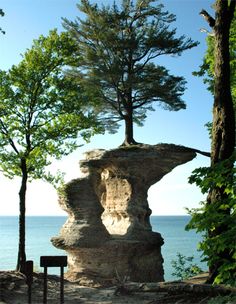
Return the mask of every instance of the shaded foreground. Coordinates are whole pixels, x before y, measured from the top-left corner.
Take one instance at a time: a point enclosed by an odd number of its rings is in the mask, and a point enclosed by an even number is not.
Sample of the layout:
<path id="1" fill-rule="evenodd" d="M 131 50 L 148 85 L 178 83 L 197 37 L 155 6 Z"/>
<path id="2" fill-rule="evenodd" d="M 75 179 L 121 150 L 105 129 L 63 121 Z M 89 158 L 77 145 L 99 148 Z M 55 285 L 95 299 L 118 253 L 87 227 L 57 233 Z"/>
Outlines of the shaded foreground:
<path id="1" fill-rule="evenodd" d="M 86 286 L 73 282 L 65 281 L 65 304 L 81 304 L 79 303 L 90 304 L 94 303 L 101 304 L 126 304 L 182 304 L 180 303 L 188 304 L 206 304 L 210 299 L 220 295 L 225 295 L 231 292 L 236 293 L 236 289 L 232 289 L 223 287 L 214 287 L 202 284 L 207 277 L 203 275 L 184 282 L 177 281 L 162 283 L 134 283 L 128 282 L 124 285 L 114 284 L 110 284 L 106 286 L 91 286 L 90 281 L 84 282 Z M 0 304 L 27 304 L 27 287 L 24 276 L 20 273 L 3 271 L 0 274 Z M 60 301 L 60 281 L 58 276 L 52 275 L 48 275 L 48 303 L 53 304 L 58 304 Z M 43 302 L 43 274 L 34 274 L 34 281 L 32 287 L 32 304 L 37 303 L 39 304 Z"/>

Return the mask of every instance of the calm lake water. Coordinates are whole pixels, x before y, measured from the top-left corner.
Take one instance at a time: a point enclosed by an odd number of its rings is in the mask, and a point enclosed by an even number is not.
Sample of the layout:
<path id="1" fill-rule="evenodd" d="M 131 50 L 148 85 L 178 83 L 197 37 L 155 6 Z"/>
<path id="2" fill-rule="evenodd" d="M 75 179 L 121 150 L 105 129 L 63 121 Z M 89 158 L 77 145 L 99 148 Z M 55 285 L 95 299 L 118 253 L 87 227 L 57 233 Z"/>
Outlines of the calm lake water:
<path id="1" fill-rule="evenodd" d="M 200 262 L 200 254 L 197 250 L 197 245 L 200 240 L 200 236 L 193 231 L 186 232 L 184 228 L 190 218 L 187 216 L 151 216 L 151 223 L 154 231 L 160 232 L 166 243 L 162 246 L 162 253 L 164 260 L 165 280 L 175 279 L 172 275 L 173 270 L 171 264 L 171 260 L 176 260 L 177 251 L 186 256 L 195 256 L 194 262 L 202 266 L 206 270 L 206 266 Z M 66 217 L 44 217 L 33 216 L 31 217 L 27 217 L 26 222 L 27 227 L 26 232 L 26 251 L 28 260 L 33 260 L 38 270 L 40 270 L 39 261 L 41 255 L 62 255 L 66 254 L 63 250 L 59 250 L 52 246 L 50 240 L 52 236 L 58 235 L 59 230 L 66 220 Z M 14 269 L 16 264 L 18 245 L 18 217 L 12 216 L 7 217 L 3 216 L 0 216 L 0 235 L 1 239 L 0 262 L 0 270 Z M 51 268 L 49 272 L 52 273 L 58 274 L 57 268 Z"/>

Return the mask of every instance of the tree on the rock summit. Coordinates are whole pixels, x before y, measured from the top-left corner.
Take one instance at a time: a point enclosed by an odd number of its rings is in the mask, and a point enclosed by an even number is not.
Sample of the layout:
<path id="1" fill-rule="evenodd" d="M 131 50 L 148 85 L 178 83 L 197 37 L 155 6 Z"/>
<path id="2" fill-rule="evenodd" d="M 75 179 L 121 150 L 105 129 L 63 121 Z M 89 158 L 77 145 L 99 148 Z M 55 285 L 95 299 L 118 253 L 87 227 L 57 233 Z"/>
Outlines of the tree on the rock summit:
<path id="1" fill-rule="evenodd" d="M 72 64 L 75 59 L 76 50 L 74 44 L 66 33 L 59 34 L 55 31 L 51 31 L 48 37 L 41 36 L 38 40 L 34 41 L 32 48 L 26 51 L 21 62 L 7 71 L 0 71 L 0 162 L 1 170 L 8 178 L 21 177 L 21 185 L 19 193 L 19 246 L 17 266 L 17 270 L 24 272 L 26 258 L 25 247 L 25 219 L 27 182 L 34 179 L 42 179 L 55 182 L 56 177 L 46 171 L 46 167 L 51 164 L 52 158 L 60 159 L 64 155 L 68 154 L 78 147 L 78 135 L 88 140 L 91 135 L 99 131 L 97 121 L 92 114 L 84 110 L 77 84 L 64 76 L 63 70 L 68 64 Z"/>
<path id="2" fill-rule="evenodd" d="M 115 131 L 119 126 L 119 121 L 125 121 L 125 139 L 123 144 L 135 144 L 133 132 L 133 124 L 143 125 L 148 110 L 154 110 L 153 103 L 158 103 L 168 110 L 177 111 L 186 107 L 185 103 L 181 98 L 185 88 L 185 81 L 183 77 L 171 75 L 165 67 L 157 64 L 157 57 L 164 55 L 170 55 L 179 56 L 184 51 L 197 45 L 197 43 L 185 38 L 185 36 L 176 37 L 176 29 L 171 29 L 170 25 L 175 21 L 175 16 L 163 10 L 163 5 L 151 0 L 139 0 L 135 2 L 130 0 L 123 0 L 121 5 L 104 6 L 100 7 L 96 4 L 92 4 L 87 0 L 81 0 L 78 9 L 85 14 L 85 19 L 78 17 L 74 22 L 64 18 L 64 26 L 77 43 L 78 52 L 80 56 L 77 66 L 72 67 L 70 74 L 79 79 L 79 83 L 83 87 L 88 99 L 96 101 L 96 108 L 98 115 L 110 131 Z"/>

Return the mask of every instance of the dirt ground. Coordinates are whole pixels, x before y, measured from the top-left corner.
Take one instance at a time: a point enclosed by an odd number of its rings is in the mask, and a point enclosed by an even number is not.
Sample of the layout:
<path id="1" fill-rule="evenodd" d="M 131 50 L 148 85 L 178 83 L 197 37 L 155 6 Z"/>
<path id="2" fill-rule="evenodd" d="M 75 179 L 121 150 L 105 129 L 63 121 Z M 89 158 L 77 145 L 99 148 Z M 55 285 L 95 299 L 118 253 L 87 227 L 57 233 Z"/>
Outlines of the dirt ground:
<path id="1" fill-rule="evenodd" d="M 226 294 L 230 291 L 224 291 L 203 285 L 204 276 L 185 282 L 178 282 L 180 281 L 161 283 L 134 283 L 128 282 L 124 285 L 104 286 L 103 287 L 83 286 L 81 284 L 65 281 L 64 290 L 64 304 L 75 304 L 142 304 L 205 304 L 213 297 L 221 293 Z M 0 304 L 28 304 L 28 288 L 23 275 L 15 272 L 0 272 Z M 56 276 L 48 276 L 48 290 L 47 303 L 52 304 L 56 304 L 60 303 L 60 279 Z M 43 274 L 35 274 L 33 279 L 32 290 L 32 304 L 39 304 L 43 303 Z"/>

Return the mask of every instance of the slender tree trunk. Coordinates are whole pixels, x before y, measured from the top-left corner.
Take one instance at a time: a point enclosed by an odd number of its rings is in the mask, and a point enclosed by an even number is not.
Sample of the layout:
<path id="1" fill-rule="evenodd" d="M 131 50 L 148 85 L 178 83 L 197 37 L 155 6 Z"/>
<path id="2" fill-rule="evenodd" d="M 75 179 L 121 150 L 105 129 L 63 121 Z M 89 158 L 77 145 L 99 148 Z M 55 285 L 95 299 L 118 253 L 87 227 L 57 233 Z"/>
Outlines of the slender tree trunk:
<path id="1" fill-rule="evenodd" d="M 123 144 L 124 145 L 129 145 L 136 144 L 138 143 L 134 140 L 133 135 L 134 137 L 133 130 L 133 121 L 132 112 L 128 113 L 130 114 L 125 115 L 125 140 Z"/>
<path id="2" fill-rule="evenodd" d="M 211 167 L 222 161 L 226 160 L 233 154 L 235 146 L 235 123 L 234 110 L 230 86 L 230 66 L 229 43 L 229 33 L 231 20 L 230 15 L 231 13 L 229 8 L 228 1 L 222 0 L 216 0 L 216 16 L 214 28 L 215 36 L 215 81 L 214 94 L 213 117 L 212 135 L 211 156 Z M 230 250 L 226 250 L 224 253 L 218 254 L 217 261 L 210 266 L 208 283 L 213 283 L 215 278 L 218 274 L 218 270 L 222 263 L 223 259 L 231 259 Z M 227 195 L 222 187 L 212 189 L 209 193 L 207 199 L 207 204 L 213 204 L 217 202 L 222 202 L 227 199 Z M 228 228 L 224 225 L 219 227 L 213 232 L 209 231 L 208 233 L 210 238 L 221 234 Z M 220 212 L 229 213 L 231 210 L 219 211 Z M 236 8 L 232 6 L 233 11 Z"/>
<path id="3" fill-rule="evenodd" d="M 127 71 L 128 77 L 127 81 L 128 85 L 126 95 L 127 93 L 126 98 L 122 103 L 122 104 L 127 106 L 124 107 L 126 112 L 124 116 L 125 126 L 125 139 L 122 145 L 125 146 L 134 145 L 138 144 L 134 139 L 134 135 L 133 126 L 134 122 L 133 121 L 133 109 L 132 90 L 133 68 L 133 51 L 131 50 L 130 49 L 129 53 Z"/>
<path id="4" fill-rule="evenodd" d="M 26 260 L 25 245 L 25 209 L 26 211 L 25 204 L 26 200 L 27 180 L 28 176 L 27 171 L 26 161 L 25 159 L 21 159 L 21 166 L 22 174 L 21 187 L 19 193 L 19 240 L 18 257 L 16 270 L 21 272 L 24 273 L 25 268 L 24 270 Z"/>
<path id="5" fill-rule="evenodd" d="M 133 114 L 132 101 L 132 97 L 130 92 L 129 101 L 126 103 L 128 104 L 126 108 L 126 114 L 124 115 L 125 127 L 125 139 L 122 145 L 124 146 L 133 145 L 139 144 L 134 140 L 133 122 Z"/>

